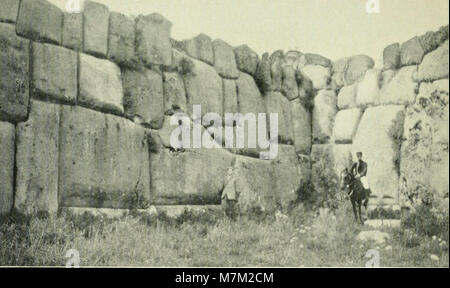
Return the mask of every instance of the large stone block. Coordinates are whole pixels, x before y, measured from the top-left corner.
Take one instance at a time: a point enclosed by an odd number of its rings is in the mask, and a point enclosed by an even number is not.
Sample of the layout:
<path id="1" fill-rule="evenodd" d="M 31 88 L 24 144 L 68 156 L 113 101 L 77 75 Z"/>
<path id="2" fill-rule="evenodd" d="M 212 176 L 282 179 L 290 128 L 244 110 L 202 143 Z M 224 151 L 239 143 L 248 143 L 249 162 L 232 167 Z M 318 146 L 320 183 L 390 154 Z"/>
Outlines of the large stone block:
<path id="1" fill-rule="evenodd" d="M 280 143 L 293 144 L 293 130 L 292 123 L 293 121 L 291 108 L 291 104 L 287 98 L 283 96 L 280 92 L 270 92 L 264 97 L 268 114 L 273 113 L 278 113 L 278 139 Z"/>
<path id="2" fill-rule="evenodd" d="M 237 91 L 236 84 L 235 80 L 226 79 L 222 79 L 223 81 L 223 113 L 237 113 L 238 111 L 238 106 Z M 227 125 L 231 126 L 234 124 L 232 123 L 224 123 Z"/>
<path id="3" fill-rule="evenodd" d="M 240 71 L 247 73 L 251 75 L 255 75 L 259 62 L 259 58 L 257 54 L 250 48 L 246 45 L 245 44 L 234 48 L 234 51 L 236 59 L 237 66 Z"/>
<path id="4" fill-rule="evenodd" d="M 175 111 L 180 111 L 187 112 L 187 103 L 185 87 L 184 82 L 182 76 L 177 73 L 169 72 L 164 72 L 163 75 L 164 100 L 164 112 L 170 114 Z"/>
<path id="5" fill-rule="evenodd" d="M 299 70 L 306 65 L 306 59 L 305 55 L 301 52 L 293 50 L 289 51 L 285 54 L 285 61 L 286 65 L 291 66 L 295 70 Z"/>
<path id="6" fill-rule="evenodd" d="M 83 13 L 64 13 L 63 21 L 62 36 L 62 46 L 72 49 L 76 51 L 81 51 L 83 48 Z"/>
<path id="7" fill-rule="evenodd" d="M 355 137 L 353 143 L 353 154 L 359 152 L 363 152 L 363 158 L 368 164 L 368 172 L 367 174 L 373 195 L 379 198 L 385 198 L 398 199 L 399 175 L 399 159 L 401 140 L 401 136 L 403 132 L 404 107 L 399 105 L 391 105 L 387 106 L 380 106 L 366 109 L 362 117 Z"/>
<path id="8" fill-rule="evenodd" d="M 320 65 L 324 67 L 332 67 L 332 61 L 329 59 L 320 55 L 311 53 L 306 53 L 305 55 L 306 65 Z"/>
<path id="9" fill-rule="evenodd" d="M 342 87 L 339 91 L 337 98 L 337 105 L 339 109 L 348 109 L 355 108 L 356 106 L 356 98 L 358 85 L 356 84 L 352 84 L 354 85 L 346 86 Z"/>
<path id="10" fill-rule="evenodd" d="M 332 79 L 335 86 L 340 87 L 347 85 L 351 85 L 358 82 L 364 78 L 366 71 L 373 68 L 375 63 L 374 63 L 373 59 L 368 56 L 364 55 L 357 55 L 355 56 L 342 58 L 336 61 L 333 65 L 332 73 L 333 75 Z"/>
<path id="11" fill-rule="evenodd" d="M 202 33 L 191 39 L 183 41 L 184 49 L 188 55 L 196 59 L 207 63 L 214 66 L 214 52 L 211 38 L 205 34 Z"/>
<path id="12" fill-rule="evenodd" d="M 117 65 L 110 61 L 96 58 L 86 54 L 80 54 L 79 57 L 79 91 L 79 96 L 78 103 L 97 109 L 108 112 L 121 114 L 124 112 L 123 107 L 123 93 L 120 69 Z"/>
<path id="13" fill-rule="evenodd" d="M 383 60 L 384 66 L 382 67 L 386 70 L 391 69 L 397 69 L 400 65 L 400 45 L 399 43 L 395 43 L 386 47 L 383 52 Z"/>
<path id="14" fill-rule="evenodd" d="M 147 125 L 152 128 L 157 129 L 161 127 L 164 115 L 164 106 L 163 83 L 162 76 L 157 72 L 150 70 L 139 71 L 129 70 L 124 70 L 122 76 L 124 95 L 124 105 L 125 115 L 136 122 L 142 124 Z"/>
<path id="15" fill-rule="evenodd" d="M 381 71 L 377 69 L 372 69 L 367 71 L 362 81 L 357 84 L 357 90 L 356 103 L 358 107 L 374 106 L 379 104 L 380 100 L 380 93 Z"/>
<path id="16" fill-rule="evenodd" d="M 219 75 L 225 78 L 236 79 L 239 77 L 239 71 L 237 68 L 235 56 L 232 46 L 220 39 L 217 39 L 212 42 L 214 53 L 214 66 L 216 70 Z"/>
<path id="17" fill-rule="evenodd" d="M 84 35 L 83 39 L 84 43 L 83 51 L 90 54 L 101 57 L 106 57 L 108 48 L 109 11 L 108 7 L 100 3 L 94 2 L 87 0 L 84 4 L 84 9 L 83 13 L 84 15 L 84 29 L 83 27 Z"/>
<path id="18" fill-rule="evenodd" d="M 33 41 L 32 48 L 33 61 L 32 68 L 33 97 L 37 98 L 46 99 L 68 103 L 75 103 L 77 96 L 77 71 L 78 57 L 76 52 L 62 47 L 49 44 L 40 44 Z"/>
<path id="19" fill-rule="evenodd" d="M 330 83 L 331 76 L 329 67 L 324 67 L 320 65 L 307 65 L 302 68 L 301 69 L 301 73 L 305 75 L 310 79 L 312 80 L 313 85 L 314 89 L 318 90 L 327 89 Z"/>
<path id="20" fill-rule="evenodd" d="M 335 92 L 331 90 L 320 90 L 314 100 L 314 106 L 312 114 L 312 120 L 313 142 L 316 143 L 325 143 L 331 138 L 334 118 L 337 112 L 336 97 Z"/>
<path id="21" fill-rule="evenodd" d="M 294 142 L 295 149 L 298 154 L 309 155 L 310 153 L 312 140 L 311 121 L 311 112 L 303 106 L 299 99 L 297 99 L 290 102 L 291 107 L 292 111 L 292 123 Z"/>
<path id="22" fill-rule="evenodd" d="M 415 201 L 428 200 L 430 193 L 437 200 L 441 199 L 448 196 L 449 190 L 448 166 L 449 162 L 448 144 L 449 138 L 449 84 L 448 80 L 442 80 L 431 83 L 422 83 L 415 104 L 407 108 L 404 126 L 404 136 L 406 140 L 403 144 L 401 150 L 401 163 L 400 161 L 402 179 L 401 184 L 401 190 L 402 194 Z"/>
<path id="23" fill-rule="evenodd" d="M 15 23 L 17 18 L 19 7 L 20 0 L 3 0 L 1 1 L 0 2 L 0 22 Z"/>
<path id="24" fill-rule="evenodd" d="M 434 51 L 426 55 L 423 59 L 422 63 L 418 67 L 418 71 L 416 76 L 415 74 L 415 81 L 421 82 L 422 81 L 430 81 L 447 78 L 449 77 L 449 42 L 447 39 L 440 47 Z"/>
<path id="25" fill-rule="evenodd" d="M 60 147 L 59 184 L 59 204 L 64 207 L 134 208 L 143 208 L 148 201 L 150 194 L 149 148 L 145 129 L 121 117 L 90 110 L 82 107 L 62 106 L 61 119 L 61 140 Z"/>
<path id="26" fill-rule="evenodd" d="M 282 73 L 283 79 L 281 91 L 290 100 L 292 100 L 298 98 L 299 96 L 298 86 L 296 78 L 296 72 L 292 67 L 288 66 L 284 66 L 282 69 Z"/>
<path id="27" fill-rule="evenodd" d="M 14 183 L 15 149 L 15 127 L 13 124 L 6 122 L 0 122 L 0 164 L 0 214 L 8 213 L 12 210 L 14 193 L 13 191 Z"/>
<path id="28" fill-rule="evenodd" d="M 271 67 L 268 53 L 264 53 L 258 66 L 254 76 L 255 77 L 255 81 L 258 86 L 261 93 L 265 93 L 271 90 Z"/>
<path id="29" fill-rule="evenodd" d="M 134 61 L 135 53 L 135 24 L 132 18 L 117 12 L 111 12 L 109 19 L 109 26 L 108 49 L 108 58 L 115 62 L 119 64 L 126 65 L 132 65 Z"/>
<path id="30" fill-rule="evenodd" d="M 160 147 L 157 152 L 150 155 L 151 185 L 151 203 L 157 205 L 191 205 L 220 204 L 221 200 L 221 193 L 225 186 L 225 182 L 228 168 L 233 166 L 234 155 L 222 149 L 191 149 L 175 152 L 169 149 Z"/>
<path id="31" fill-rule="evenodd" d="M 192 73 L 184 76 L 186 90 L 188 109 L 190 115 L 193 116 L 193 105 L 201 105 L 202 112 L 202 116 L 210 111 L 222 115 L 223 105 L 223 101 L 222 80 L 214 68 L 207 64 L 192 58 L 193 66 Z"/>
<path id="32" fill-rule="evenodd" d="M 14 25 L 10 24 L 0 23 L 0 99 L 0 120 L 14 122 L 24 121 L 27 116 L 29 97 L 29 40 L 16 36 Z"/>
<path id="33" fill-rule="evenodd" d="M 63 12 L 55 5 L 45 0 L 21 0 L 20 8 L 17 20 L 16 29 L 18 35 L 23 36 L 35 41 L 50 42 L 50 43 L 61 44 L 63 16 Z"/>
<path id="34" fill-rule="evenodd" d="M 170 34 L 172 23 L 159 14 L 155 13 L 145 16 L 139 16 L 136 20 L 136 52 L 140 59 L 142 61 L 147 65 L 152 65 L 150 64 L 169 66 L 172 64 L 172 45 L 170 39 Z"/>
<path id="35" fill-rule="evenodd" d="M 418 66 L 407 66 L 403 67 L 397 71 L 391 80 L 384 84 L 381 90 L 380 97 L 380 103 L 385 105 L 388 104 L 393 104 L 404 105 L 414 103 L 417 84 L 413 82 L 413 74 L 416 70 Z"/>
<path id="36" fill-rule="evenodd" d="M 415 37 L 401 44 L 400 51 L 401 64 L 404 66 L 420 64 L 425 54 L 425 52 L 420 42 L 419 37 Z"/>
<path id="37" fill-rule="evenodd" d="M 331 149 L 332 157 L 333 161 L 332 162 L 334 171 L 336 176 L 340 178 L 340 173 L 346 168 L 350 171 L 352 164 L 352 145 L 350 144 L 340 144 L 338 145 L 333 145 Z"/>
<path id="38" fill-rule="evenodd" d="M 17 210 L 26 214 L 31 214 L 39 212 L 43 212 L 56 213 L 58 208 L 58 169 L 59 145 L 60 105 L 52 104 L 33 100 L 31 103 L 31 109 L 29 119 L 25 122 L 19 123 L 16 128 L 17 142 L 16 167 L 17 165 L 16 188 L 14 205 Z"/>
<path id="39" fill-rule="evenodd" d="M 288 145 L 278 145 L 278 155 L 275 159 L 271 160 L 271 163 L 273 171 L 273 176 L 272 180 L 273 184 L 273 190 L 275 193 L 277 206 L 283 208 L 287 208 L 297 200 L 297 192 L 302 183 L 306 182 L 306 178 L 303 174 L 295 150 L 294 146 Z"/>
<path id="40" fill-rule="evenodd" d="M 271 80 L 272 78 L 271 86 L 271 90 L 280 92 L 282 91 L 283 75 L 283 67 L 285 63 L 284 56 L 284 54 L 282 50 L 278 50 L 274 52 L 273 52 L 270 57 L 271 69 Z"/>
<path id="41" fill-rule="evenodd" d="M 362 111 L 356 107 L 355 109 L 341 110 L 337 113 L 334 123 L 333 133 L 333 137 L 336 143 L 351 143 L 356 132 L 360 119 L 362 115 Z"/>
<path id="42" fill-rule="evenodd" d="M 241 211 L 251 211 L 254 209 L 259 209 L 263 211 L 274 211 L 276 208 L 276 193 L 274 189 L 275 185 L 272 180 L 274 179 L 273 175 L 274 171 L 270 161 L 257 159 L 241 156 L 236 156 L 236 161 L 234 169 L 236 192 L 238 196 L 238 204 Z"/>
<path id="43" fill-rule="evenodd" d="M 419 35 L 419 40 L 426 54 L 434 50 L 439 47 L 442 43 L 449 39 L 449 25 L 445 25 L 447 26 L 443 26 L 437 31 L 430 31 L 420 36 Z"/>

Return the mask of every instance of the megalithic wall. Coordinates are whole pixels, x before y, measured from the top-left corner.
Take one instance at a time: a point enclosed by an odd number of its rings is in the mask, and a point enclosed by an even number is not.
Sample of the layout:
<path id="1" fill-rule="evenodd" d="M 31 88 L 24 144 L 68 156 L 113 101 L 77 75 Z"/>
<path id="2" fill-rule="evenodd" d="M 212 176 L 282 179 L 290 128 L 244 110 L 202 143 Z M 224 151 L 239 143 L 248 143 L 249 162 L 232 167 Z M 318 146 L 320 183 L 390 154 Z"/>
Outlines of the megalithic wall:
<path id="1" fill-rule="evenodd" d="M 369 165 L 369 175 L 374 196 L 398 203 L 400 190 L 408 192 L 424 185 L 443 197 L 448 196 L 448 179 L 442 171 L 448 165 L 448 26 L 403 43 L 390 45 L 384 51 L 384 69 L 376 70 L 372 58 L 362 55 L 344 58 L 334 62 L 320 55 L 295 51 L 266 53 L 260 57 L 245 44 L 234 48 L 221 39 L 214 40 L 204 34 L 180 42 L 170 38 L 172 23 L 157 13 L 133 18 L 110 10 L 102 4 L 86 1 L 82 13 L 67 13 L 45 0 L 0 0 L 0 213 L 8 213 L 13 209 L 29 214 L 43 211 L 53 213 L 64 207 L 125 209 L 190 205 L 220 205 L 224 189 L 233 184 L 241 209 L 257 208 L 267 211 L 288 207 L 296 198 L 300 186 L 315 178 L 315 163 L 326 154 L 336 172 L 350 165 L 355 151 L 362 151 Z M 259 150 L 254 148 L 174 149 L 170 144 L 170 116 L 179 111 L 193 116 L 192 105 L 201 105 L 203 113 L 279 113 L 278 156 L 272 160 L 259 160 Z M 222 147 L 225 139 L 210 138 Z"/>

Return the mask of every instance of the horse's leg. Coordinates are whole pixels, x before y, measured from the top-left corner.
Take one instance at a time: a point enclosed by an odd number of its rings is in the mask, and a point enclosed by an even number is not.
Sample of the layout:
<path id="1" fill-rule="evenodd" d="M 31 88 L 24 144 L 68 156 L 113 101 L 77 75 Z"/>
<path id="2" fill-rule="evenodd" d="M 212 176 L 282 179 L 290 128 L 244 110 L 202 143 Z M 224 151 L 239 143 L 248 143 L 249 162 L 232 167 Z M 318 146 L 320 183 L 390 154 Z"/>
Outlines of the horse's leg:
<path id="1" fill-rule="evenodd" d="M 354 214 L 355 220 L 358 222 L 357 212 L 356 207 L 356 203 L 354 199 L 351 199 L 351 202 Z"/>
<path id="2" fill-rule="evenodd" d="M 359 200 L 358 203 L 359 221 L 360 219 L 361 224 L 364 224 L 364 221 L 362 220 L 361 207 L 361 200 Z"/>

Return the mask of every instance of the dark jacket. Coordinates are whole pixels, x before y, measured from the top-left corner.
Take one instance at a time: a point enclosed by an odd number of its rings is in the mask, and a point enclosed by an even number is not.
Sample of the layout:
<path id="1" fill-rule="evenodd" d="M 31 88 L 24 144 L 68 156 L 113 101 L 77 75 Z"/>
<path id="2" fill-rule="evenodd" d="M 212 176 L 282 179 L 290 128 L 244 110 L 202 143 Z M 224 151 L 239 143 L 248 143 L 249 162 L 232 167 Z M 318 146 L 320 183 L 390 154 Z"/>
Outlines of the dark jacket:
<path id="1" fill-rule="evenodd" d="M 355 176 L 358 174 L 362 177 L 366 176 L 367 172 L 367 163 L 361 160 L 359 163 L 359 167 L 357 162 L 353 164 L 351 169 L 351 173 Z"/>

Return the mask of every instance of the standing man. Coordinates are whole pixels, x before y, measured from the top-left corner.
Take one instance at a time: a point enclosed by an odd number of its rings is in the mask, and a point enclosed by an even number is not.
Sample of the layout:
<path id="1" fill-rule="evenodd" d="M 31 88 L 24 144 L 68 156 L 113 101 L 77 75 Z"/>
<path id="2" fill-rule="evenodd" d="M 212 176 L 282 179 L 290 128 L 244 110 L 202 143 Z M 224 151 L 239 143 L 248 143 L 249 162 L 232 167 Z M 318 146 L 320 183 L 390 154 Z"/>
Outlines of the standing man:
<path id="1" fill-rule="evenodd" d="M 364 189 L 368 190 L 370 188 L 369 186 L 369 182 L 367 176 L 367 171 L 368 167 L 366 162 L 362 160 L 362 152 L 357 152 L 356 154 L 358 161 L 352 165 L 351 172 L 355 177 L 355 178 L 360 180 L 364 188 Z"/>

